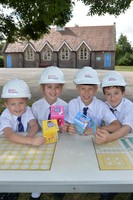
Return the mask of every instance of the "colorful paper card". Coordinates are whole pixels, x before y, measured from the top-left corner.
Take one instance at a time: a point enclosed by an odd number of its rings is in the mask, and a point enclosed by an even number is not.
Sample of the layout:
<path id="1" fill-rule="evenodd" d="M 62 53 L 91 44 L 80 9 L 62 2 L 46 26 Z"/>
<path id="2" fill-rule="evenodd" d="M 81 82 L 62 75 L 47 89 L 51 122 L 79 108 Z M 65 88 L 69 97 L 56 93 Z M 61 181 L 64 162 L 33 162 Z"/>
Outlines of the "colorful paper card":
<path id="1" fill-rule="evenodd" d="M 50 118 L 52 119 L 56 119 L 59 126 L 63 125 L 64 123 L 64 106 L 61 106 L 57 105 L 55 106 L 51 106 L 50 109 L 51 109 L 50 114 Z"/>
<path id="2" fill-rule="evenodd" d="M 96 122 L 87 116 L 80 112 L 78 112 L 78 113 L 74 119 L 74 124 L 76 128 L 76 129 L 79 133 L 84 134 L 86 128 L 91 128 L 92 129 L 92 133 L 95 133 L 96 129 Z"/>
<path id="3" fill-rule="evenodd" d="M 128 137 L 125 138 L 122 138 L 109 143 L 100 145 L 96 144 L 93 142 L 95 149 L 98 162 L 100 170 L 133 170 L 133 142 L 132 138 Z"/>
<path id="4" fill-rule="evenodd" d="M 43 120 L 42 123 L 42 131 L 46 141 L 46 144 L 50 143 L 54 143 L 58 141 L 58 129 L 59 131 L 57 120 L 53 119 L 54 120 L 50 119 L 52 120 Z"/>
<path id="5" fill-rule="evenodd" d="M 0 137 L 0 170 L 43 170 L 50 170 L 51 168 L 52 163 L 55 150 L 56 146 L 56 143 L 50 144 L 44 144 L 40 146 L 36 146 L 20 144 L 15 143 L 11 142 L 6 138 L 4 138 Z"/>

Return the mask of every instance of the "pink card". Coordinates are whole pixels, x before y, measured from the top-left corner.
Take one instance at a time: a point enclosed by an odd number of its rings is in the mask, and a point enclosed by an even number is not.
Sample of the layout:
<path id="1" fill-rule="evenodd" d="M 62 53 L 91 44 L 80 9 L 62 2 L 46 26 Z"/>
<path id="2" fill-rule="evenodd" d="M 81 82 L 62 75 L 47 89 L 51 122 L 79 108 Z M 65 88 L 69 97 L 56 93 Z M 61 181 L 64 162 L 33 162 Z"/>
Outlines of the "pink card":
<path id="1" fill-rule="evenodd" d="M 49 118 L 53 119 L 56 119 L 58 124 L 58 126 L 60 126 L 64 124 L 64 106 L 63 106 L 55 105 L 57 106 L 53 106 L 49 107 L 51 108 L 51 117 Z"/>

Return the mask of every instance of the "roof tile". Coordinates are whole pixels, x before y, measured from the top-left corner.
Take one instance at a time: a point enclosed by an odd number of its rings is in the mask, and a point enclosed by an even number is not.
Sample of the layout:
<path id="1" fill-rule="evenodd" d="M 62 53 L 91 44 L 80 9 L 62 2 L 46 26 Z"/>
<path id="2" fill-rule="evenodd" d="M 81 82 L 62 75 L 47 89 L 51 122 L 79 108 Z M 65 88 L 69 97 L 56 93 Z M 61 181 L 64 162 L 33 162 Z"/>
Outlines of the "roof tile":
<path id="1" fill-rule="evenodd" d="M 50 46 L 55 50 L 53 51 L 57 51 L 64 41 L 68 44 L 73 51 L 75 51 L 82 42 L 85 41 L 92 51 L 115 51 L 116 38 L 116 34 L 115 25 L 110 25 L 106 26 L 86 26 L 82 27 L 78 26 L 72 27 L 65 27 L 65 31 L 58 31 L 54 28 L 51 28 L 50 33 L 45 35 L 37 41 L 30 41 L 30 42 L 36 50 L 36 51 L 40 51 L 43 47 L 46 42 L 48 42 Z M 5 51 L 6 53 L 11 52 L 23 52 L 27 43 L 26 41 L 19 41 L 21 42 L 16 42 L 8 45 Z"/>

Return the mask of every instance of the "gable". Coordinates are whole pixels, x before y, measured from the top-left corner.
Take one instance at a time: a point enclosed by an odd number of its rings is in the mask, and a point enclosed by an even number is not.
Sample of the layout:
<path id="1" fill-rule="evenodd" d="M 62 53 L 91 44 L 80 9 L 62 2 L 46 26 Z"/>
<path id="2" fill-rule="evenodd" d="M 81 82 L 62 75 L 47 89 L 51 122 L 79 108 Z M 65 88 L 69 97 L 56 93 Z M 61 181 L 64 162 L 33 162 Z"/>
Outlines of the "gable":
<path id="1" fill-rule="evenodd" d="M 35 53 L 36 51 L 36 50 L 33 46 L 33 45 L 29 43 L 25 45 L 23 49 L 23 52 L 26 51 L 27 48 L 31 48 Z"/>
<path id="2" fill-rule="evenodd" d="M 84 42 L 87 47 L 93 51 L 115 51 L 116 41 L 116 34 L 115 25 L 110 25 L 108 26 L 90 26 L 78 27 L 80 26 L 72 27 L 65 27 L 64 31 L 59 31 L 54 28 L 51 29 L 49 34 L 45 34 L 44 37 L 37 41 L 32 41 L 31 39 L 30 43 L 34 49 L 35 51 L 40 52 L 42 48 L 43 48 L 45 44 L 48 44 L 50 48 L 54 51 L 58 51 L 64 43 L 68 46 L 71 51 L 76 51 L 81 45 Z M 6 50 L 5 48 L 5 53 L 12 52 L 23 52 L 27 45 L 26 41 L 22 42 L 16 42 L 12 44 L 8 44 Z"/>

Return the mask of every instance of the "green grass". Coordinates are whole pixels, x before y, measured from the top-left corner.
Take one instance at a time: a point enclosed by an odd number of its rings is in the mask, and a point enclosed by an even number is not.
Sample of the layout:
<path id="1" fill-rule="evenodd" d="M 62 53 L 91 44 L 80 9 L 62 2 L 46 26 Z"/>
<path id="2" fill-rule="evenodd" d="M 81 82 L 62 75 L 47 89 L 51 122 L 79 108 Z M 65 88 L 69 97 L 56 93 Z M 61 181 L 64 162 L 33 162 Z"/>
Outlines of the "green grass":
<path id="1" fill-rule="evenodd" d="M 99 194 L 93 193 L 86 193 L 70 194 L 66 193 L 64 198 L 62 199 L 65 200 L 98 200 L 99 196 Z M 116 195 L 114 199 L 115 200 L 130 200 L 130 193 L 120 193 Z M 54 197 L 54 194 L 50 194 L 46 193 L 47 194 L 42 194 L 41 199 L 42 200 L 56 200 L 58 199 Z M 17 200 L 29 200 L 30 194 L 26 193 L 24 193 L 26 194 L 22 193 L 19 195 L 19 199 Z"/>
<path id="2" fill-rule="evenodd" d="M 133 66 L 115 66 L 115 70 L 118 71 L 133 71 Z"/>

